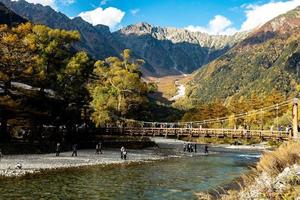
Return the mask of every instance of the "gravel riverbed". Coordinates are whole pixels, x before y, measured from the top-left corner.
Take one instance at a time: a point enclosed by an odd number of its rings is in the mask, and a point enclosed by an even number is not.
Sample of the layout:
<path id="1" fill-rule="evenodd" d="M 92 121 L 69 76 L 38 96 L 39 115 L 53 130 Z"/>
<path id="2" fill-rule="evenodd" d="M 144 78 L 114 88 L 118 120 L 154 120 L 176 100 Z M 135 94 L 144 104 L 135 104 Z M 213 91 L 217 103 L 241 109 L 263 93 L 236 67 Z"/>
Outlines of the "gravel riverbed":
<path id="1" fill-rule="evenodd" d="M 97 165 L 116 164 L 123 163 L 136 162 L 156 160 L 163 159 L 163 156 L 159 155 L 152 149 L 146 150 L 127 150 L 128 154 L 128 159 L 123 161 L 120 157 L 120 151 L 117 149 L 110 149 L 108 150 L 104 150 L 102 154 L 95 154 L 95 150 L 78 150 L 78 157 L 71 157 L 72 152 L 62 152 L 59 157 L 56 157 L 54 153 L 52 154 L 43 154 L 21 155 L 8 155 L 3 157 L 0 162 L 0 176 L 9 177 L 17 177 L 22 176 L 28 174 L 37 173 L 43 170 L 76 167 L 88 166 Z M 18 164 L 22 165 L 22 169 L 17 169 Z"/>

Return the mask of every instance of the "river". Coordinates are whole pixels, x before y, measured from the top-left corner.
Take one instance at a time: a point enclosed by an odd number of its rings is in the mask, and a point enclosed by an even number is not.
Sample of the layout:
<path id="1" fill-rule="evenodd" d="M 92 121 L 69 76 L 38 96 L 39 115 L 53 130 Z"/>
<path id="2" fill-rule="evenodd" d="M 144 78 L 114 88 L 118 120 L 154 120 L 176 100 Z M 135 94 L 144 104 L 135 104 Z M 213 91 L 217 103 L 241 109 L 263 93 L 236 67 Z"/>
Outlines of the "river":
<path id="1" fill-rule="evenodd" d="M 233 180 L 249 170 L 249 166 L 256 163 L 259 153 L 241 151 L 235 152 L 230 152 L 219 149 L 210 149 L 215 152 L 206 157 L 201 154 L 185 154 L 180 157 L 171 157 L 160 161 L 142 162 L 138 163 L 88 167 L 77 169 L 60 170 L 14 179 L 4 179 L 0 181 L 0 199 L 10 200 L 11 199 L 121 199 L 144 199 L 151 200 L 170 199 L 174 200 L 191 199 L 197 199 L 196 193 L 216 189 L 232 182 Z M 169 152 L 171 148 L 167 147 L 165 152 Z M 202 147 L 198 147 L 198 151 L 202 151 Z"/>

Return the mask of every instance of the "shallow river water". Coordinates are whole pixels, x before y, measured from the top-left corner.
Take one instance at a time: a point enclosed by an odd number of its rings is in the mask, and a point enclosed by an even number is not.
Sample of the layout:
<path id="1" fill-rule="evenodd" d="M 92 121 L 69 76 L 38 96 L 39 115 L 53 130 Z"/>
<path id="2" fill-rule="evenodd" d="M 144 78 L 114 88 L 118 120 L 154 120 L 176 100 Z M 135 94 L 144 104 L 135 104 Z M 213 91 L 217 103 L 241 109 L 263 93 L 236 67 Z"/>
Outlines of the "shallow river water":
<path id="1" fill-rule="evenodd" d="M 122 164 L 113 166 L 99 167 L 90 167 L 81 169 L 63 170 L 46 173 L 41 175 L 37 175 L 16 179 L 0 180 L 0 199 L 6 200 L 13 199 L 112 199 L 121 199 L 119 200 L 132 199 L 158 200 L 165 199 L 179 200 L 188 199 L 196 199 L 196 193 L 218 188 L 228 184 L 243 173 L 247 172 L 249 165 L 254 164 L 257 160 L 257 154 L 251 154 L 243 152 L 234 153 L 232 152 L 221 152 L 207 156 L 192 156 L 188 155 L 178 158 L 170 158 L 160 161 L 131 164 Z"/>

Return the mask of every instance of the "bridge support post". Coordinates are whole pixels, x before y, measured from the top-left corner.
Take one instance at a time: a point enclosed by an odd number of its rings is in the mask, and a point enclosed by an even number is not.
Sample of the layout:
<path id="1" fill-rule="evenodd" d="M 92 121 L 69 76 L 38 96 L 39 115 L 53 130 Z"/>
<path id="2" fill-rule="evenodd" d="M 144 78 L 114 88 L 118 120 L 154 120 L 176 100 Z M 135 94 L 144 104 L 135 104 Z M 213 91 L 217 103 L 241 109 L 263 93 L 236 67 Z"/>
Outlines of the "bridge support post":
<path id="1" fill-rule="evenodd" d="M 293 101 L 293 108 L 292 115 L 293 121 L 292 119 L 293 125 L 293 137 L 294 139 L 298 139 L 299 138 L 298 127 L 298 107 L 299 99 L 297 98 L 296 97 Z"/>

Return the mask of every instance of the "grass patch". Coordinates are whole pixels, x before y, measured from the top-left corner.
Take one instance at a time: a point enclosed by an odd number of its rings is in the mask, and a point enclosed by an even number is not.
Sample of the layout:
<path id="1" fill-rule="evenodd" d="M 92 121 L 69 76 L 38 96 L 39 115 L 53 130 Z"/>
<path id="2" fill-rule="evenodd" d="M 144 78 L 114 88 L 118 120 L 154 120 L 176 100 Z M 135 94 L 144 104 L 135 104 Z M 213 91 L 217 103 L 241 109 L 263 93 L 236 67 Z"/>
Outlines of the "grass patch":
<path id="1" fill-rule="evenodd" d="M 271 175 L 273 176 L 278 174 L 284 170 L 287 167 L 300 162 L 300 142 L 290 141 L 291 142 L 284 143 L 277 149 L 275 151 L 264 154 L 257 166 L 258 173 L 259 172 L 266 172 Z"/>
<path id="2" fill-rule="evenodd" d="M 255 168 L 252 169 L 251 173 L 242 176 L 239 184 L 240 186 L 240 190 L 244 192 L 250 191 L 253 186 L 257 183 L 255 180 L 263 174 L 267 174 L 269 177 L 276 178 L 283 170 L 296 164 L 300 164 L 300 141 L 290 141 L 288 142 L 282 143 L 277 149 L 271 152 L 265 153 L 257 164 Z M 284 191 L 273 191 L 272 187 L 263 191 L 261 195 L 261 199 L 274 199 L 294 199 L 300 195 L 300 180 L 298 176 L 293 177 L 289 177 L 288 182 Z M 227 191 L 227 194 L 221 197 L 224 200 L 233 200 L 240 199 L 240 194 L 238 190 Z M 278 145 L 281 143 L 276 141 L 270 141 L 269 144 Z"/>

